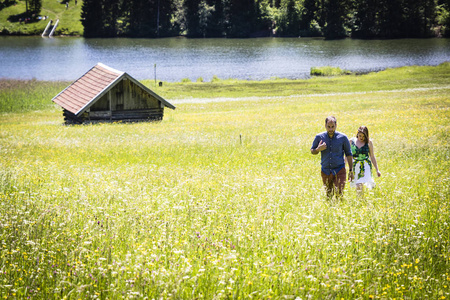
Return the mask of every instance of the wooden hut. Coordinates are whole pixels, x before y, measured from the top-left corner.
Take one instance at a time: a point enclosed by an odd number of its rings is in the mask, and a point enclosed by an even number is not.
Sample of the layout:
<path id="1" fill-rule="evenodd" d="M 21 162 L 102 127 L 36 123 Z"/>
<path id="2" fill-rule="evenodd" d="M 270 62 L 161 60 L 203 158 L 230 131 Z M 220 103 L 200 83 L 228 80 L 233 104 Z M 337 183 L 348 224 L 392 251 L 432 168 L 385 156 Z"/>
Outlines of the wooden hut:
<path id="1" fill-rule="evenodd" d="M 52 101 L 63 107 L 63 113 L 66 124 L 80 124 L 86 122 L 110 122 L 119 121 L 130 122 L 156 120 L 163 120 L 164 106 L 175 110 L 174 106 L 126 73 L 114 69 L 99 63 L 53 98 Z"/>

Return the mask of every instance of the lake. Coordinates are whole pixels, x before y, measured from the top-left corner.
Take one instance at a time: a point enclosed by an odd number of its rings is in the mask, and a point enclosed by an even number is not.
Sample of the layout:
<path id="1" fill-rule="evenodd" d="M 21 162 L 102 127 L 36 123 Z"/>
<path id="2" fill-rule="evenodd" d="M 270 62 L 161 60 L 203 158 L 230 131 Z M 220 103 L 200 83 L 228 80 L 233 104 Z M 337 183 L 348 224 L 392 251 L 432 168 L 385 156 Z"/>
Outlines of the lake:
<path id="1" fill-rule="evenodd" d="M 437 65 L 445 61 L 450 61 L 450 39 L 437 38 L 429 39 L 369 40 L 355 40 L 349 39 L 329 41 L 319 38 L 268 38 L 246 39 L 189 39 L 185 38 L 139 39 L 120 38 L 116 39 L 87 39 L 80 37 L 57 37 L 53 38 L 0 36 L 0 78 L 22 79 L 55 80 L 71 81 L 77 79 L 98 62 L 128 73 L 137 79 L 155 79 L 155 72 L 157 80 L 173 82 L 188 78 L 194 81 L 201 77 L 205 81 L 210 81 L 214 75 L 222 79 L 230 78 L 260 80 L 274 77 L 295 79 L 309 77 L 310 67 L 332 66 L 356 72 L 376 71 L 394 67 L 416 65 Z"/>

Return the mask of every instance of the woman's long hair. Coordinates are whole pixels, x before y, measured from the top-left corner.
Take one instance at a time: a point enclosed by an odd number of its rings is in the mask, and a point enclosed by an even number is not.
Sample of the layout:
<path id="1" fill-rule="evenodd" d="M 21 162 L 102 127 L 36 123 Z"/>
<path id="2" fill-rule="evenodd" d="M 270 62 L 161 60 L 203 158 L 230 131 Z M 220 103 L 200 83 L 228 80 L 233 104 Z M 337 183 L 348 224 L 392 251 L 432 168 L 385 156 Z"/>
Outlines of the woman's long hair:
<path id="1" fill-rule="evenodd" d="M 369 132 L 367 127 L 365 126 L 360 126 L 358 129 L 358 131 L 356 136 L 357 138 L 358 133 L 360 133 L 364 134 L 366 142 L 367 143 L 369 143 Z"/>

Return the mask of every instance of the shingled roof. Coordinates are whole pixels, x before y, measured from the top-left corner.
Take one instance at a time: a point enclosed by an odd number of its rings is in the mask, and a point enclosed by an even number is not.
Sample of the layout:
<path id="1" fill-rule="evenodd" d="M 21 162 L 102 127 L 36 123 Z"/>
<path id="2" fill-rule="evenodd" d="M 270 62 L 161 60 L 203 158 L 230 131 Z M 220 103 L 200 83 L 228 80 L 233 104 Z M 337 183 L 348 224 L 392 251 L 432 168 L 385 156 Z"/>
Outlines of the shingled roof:
<path id="1" fill-rule="evenodd" d="M 125 77 L 129 79 L 160 101 L 167 107 L 174 109 L 176 108 L 174 106 L 126 73 L 121 71 L 116 70 L 101 63 L 100 62 L 56 96 L 51 100 L 73 114 L 77 115 L 84 112 L 88 108 L 105 94 L 109 90 Z"/>

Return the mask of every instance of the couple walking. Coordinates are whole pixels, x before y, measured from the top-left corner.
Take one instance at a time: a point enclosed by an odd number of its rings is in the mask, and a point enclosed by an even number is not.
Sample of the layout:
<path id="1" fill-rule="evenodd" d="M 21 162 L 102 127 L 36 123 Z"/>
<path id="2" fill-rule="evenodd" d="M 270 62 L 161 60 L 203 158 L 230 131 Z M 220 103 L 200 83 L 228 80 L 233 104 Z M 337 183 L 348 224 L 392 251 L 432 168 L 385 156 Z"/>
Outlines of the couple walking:
<path id="1" fill-rule="evenodd" d="M 351 186 L 355 186 L 359 195 L 363 194 L 364 185 L 370 189 L 374 187 L 375 183 L 372 177 L 372 169 L 374 166 L 378 177 L 381 176 L 374 153 L 373 144 L 369 137 L 368 127 L 364 126 L 359 127 L 356 136 L 349 141 L 346 135 L 336 131 L 337 121 L 334 116 L 330 116 L 325 119 L 325 125 L 326 131 L 316 135 L 311 148 L 311 153 L 314 155 L 321 153 L 321 172 L 322 180 L 326 190 L 328 198 L 332 198 L 335 192 L 337 197 L 341 197 L 344 189 L 347 178 L 345 163 L 346 159 L 349 166 L 348 179 L 351 183 Z"/>

